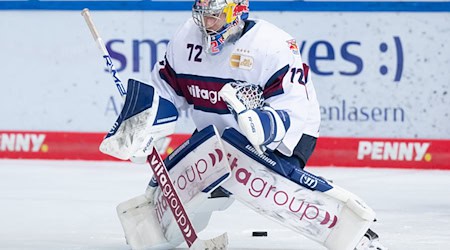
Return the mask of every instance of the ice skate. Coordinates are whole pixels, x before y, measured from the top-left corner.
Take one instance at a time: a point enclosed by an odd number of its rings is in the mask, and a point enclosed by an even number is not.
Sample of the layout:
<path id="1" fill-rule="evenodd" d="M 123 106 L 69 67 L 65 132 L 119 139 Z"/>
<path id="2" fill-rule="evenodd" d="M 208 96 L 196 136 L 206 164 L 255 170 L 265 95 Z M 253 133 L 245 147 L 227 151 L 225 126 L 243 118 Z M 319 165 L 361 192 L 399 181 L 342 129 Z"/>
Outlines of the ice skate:
<path id="1" fill-rule="evenodd" d="M 364 236 L 358 244 L 355 250 L 388 250 L 388 248 L 382 245 L 379 241 L 379 236 L 375 232 L 370 229 L 368 229 Z"/>

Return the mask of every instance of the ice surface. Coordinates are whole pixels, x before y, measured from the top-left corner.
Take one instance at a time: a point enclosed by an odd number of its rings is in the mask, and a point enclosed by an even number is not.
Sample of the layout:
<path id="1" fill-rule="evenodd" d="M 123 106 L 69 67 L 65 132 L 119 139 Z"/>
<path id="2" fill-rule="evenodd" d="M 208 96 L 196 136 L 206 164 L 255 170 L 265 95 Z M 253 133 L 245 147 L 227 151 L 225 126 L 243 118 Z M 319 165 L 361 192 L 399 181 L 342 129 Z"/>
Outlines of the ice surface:
<path id="1" fill-rule="evenodd" d="M 147 184 L 151 170 L 145 165 L 114 162 L 12 160 L 11 160 L 0 160 L 0 249 L 35 249 L 39 250 L 68 249 L 127 249 L 120 224 L 115 212 L 115 206 L 119 203 L 135 196 L 142 194 Z M 375 231 L 379 233 L 383 243 L 392 250 L 450 250 L 450 171 L 373 169 L 337 168 L 320 168 L 308 167 L 311 172 L 333 180 L 337 184 L 353 192 L 365 200 L 377 213 L 378 221 L 374 227 Z M 284 228 L 279 225 L 260 216 L 236 201 L 227 211 L 215 213 L 206 231 L 200 233 L 200 237 L 205 239 L 228 231 L 231 249 L 283 249 L 318 250 L 324 248 L 313 242 Z M 251 237 L 251 231 L 268 231 L 268 237 Z"/>

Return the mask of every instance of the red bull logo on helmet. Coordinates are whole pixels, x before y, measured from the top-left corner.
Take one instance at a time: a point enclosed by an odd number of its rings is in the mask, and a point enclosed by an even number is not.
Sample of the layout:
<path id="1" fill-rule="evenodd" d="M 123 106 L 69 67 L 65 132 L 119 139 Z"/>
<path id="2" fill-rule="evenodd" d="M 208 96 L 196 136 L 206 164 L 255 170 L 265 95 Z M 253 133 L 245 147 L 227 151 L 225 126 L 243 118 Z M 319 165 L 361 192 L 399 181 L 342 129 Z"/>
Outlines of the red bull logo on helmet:
<path id="1" fill-rule="evenodd" d="M 241 14 L 241 13 L 245 13 L 249 12 L 249 9 L 247 5 L 238 5 L 234 7 L 233 12 L 233 16 L 235 17 Z"/>
<path id="2" fill-rule="evenodd" d="M 226 21 L 227 23 L 231 23 L 236 20 L 236 19 L 240 14 L 241 16 L 245 13 L 248 13 L 249 11 L 248 5 L 245 5 L 241 4 L 237 5 L 236 3 L 229 3 L 224 9 L 224 11 L 223 11 L 226 15 Z M 243 18 L 244 21 L 247 18 Z"/>

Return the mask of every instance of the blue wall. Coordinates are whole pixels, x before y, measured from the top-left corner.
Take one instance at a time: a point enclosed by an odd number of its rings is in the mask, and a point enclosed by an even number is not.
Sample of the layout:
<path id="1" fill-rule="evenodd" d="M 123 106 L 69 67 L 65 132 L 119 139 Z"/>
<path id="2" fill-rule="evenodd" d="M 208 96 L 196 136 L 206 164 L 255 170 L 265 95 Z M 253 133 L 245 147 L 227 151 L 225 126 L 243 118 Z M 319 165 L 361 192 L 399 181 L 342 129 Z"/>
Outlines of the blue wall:
<path id="1" fill-rule="evenodd" d="M 397 2 L 391 1 L 387 2 L 361 1 L 342 2 L 322 1 L 254 1 L 250 0 L 250 6 L 252 11 L 334 11 L 353 12 L 357 11 L 372 12 L 450 12 L 450 1 L 433 2 L 429 1 L 415 2 Z M 163 10 L 184 11 L 190 9 L 193 1 L 189 0 L 183 1 L 154 1 L 150 0 L 132 1 L 40 1 L 36 0 L 20 1 L 4 1 L 0 0 L 0 10 L 80 10 L 84 8 L 89 8 L 93 10 Z"/>

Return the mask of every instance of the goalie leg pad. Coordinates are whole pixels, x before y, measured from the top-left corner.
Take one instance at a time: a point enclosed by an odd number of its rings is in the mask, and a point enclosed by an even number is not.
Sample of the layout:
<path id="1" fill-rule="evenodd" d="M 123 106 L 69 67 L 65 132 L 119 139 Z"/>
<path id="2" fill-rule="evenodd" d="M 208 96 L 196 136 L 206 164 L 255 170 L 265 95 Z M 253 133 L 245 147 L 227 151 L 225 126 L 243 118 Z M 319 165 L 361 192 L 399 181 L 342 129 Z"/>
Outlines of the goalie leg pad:
<path id="1" fill-rule="evenodd" d="M 165 237 L 163 232 L 158 222 L 154 203 L 145 195 L 140 195 L 140 196 L 133 198 L 118 205 L 116 209 L 120 221 L 122 225 L 127 243 L 133 249 L 169 249 L 174 247 Z"/>
<path id="2" fill-rule="evenodd" d="M 176 223 L 173 219 L 163 228 L 160 223 L 161 216 L 170 212 L 165 201 L 154 202 L 154 194 L 157 188 L 149 187 L 144 195 L 141 195 L 119 204 L 116 209 L 120 221 L 122 225 L 127 243 L 133 249 L 162 250 L 173 249 L 185 241 Z M 204 230 L 208 224 L 213 211 L 221 211 L 226 209 L 233 203 L 234 199 L 229 197 L 211 198 L 205 193 L 199 194 L 188 203 L 187 212 L 192 223 L 197 232 Z"/>
<path id="3" fill-rule="evenodd" d="M 165 163 L 178 194 L 195 229 L 198 233 L 206 227 L 213 211 L 223 210 L 230 206 L 234 199 L 229 197 L 221 197 L 210 199 L 210 193 L 230 177 L 230 166 L 218 132 L 214 127 L 210 126 L 192 136 L 189 140 L 185 142 L 170 155 L 166 159 Z M 156 181 L 152 178 L 143 196 L 119 205 L 118 212 L 128 241 L 133 249 L 144 246 L 151 249 L 155 247 L 168 246 L 175 247 L 185 241 L 166 200 L 163 195 L 162 191 Z M 159 233 L 152 236 L 154 230 Z"/>
<path id="4" fill-rule="evenodd" d="M 282 159 L 274 160 L 266 156 L 257 154 L 249 142 L 234 129 L 228 129 L 223 134 L 224 145 L 225 149 L 230 156 L 230 161 L 232 165 L 232 177 L 221 186 L 232 192 L 235 198 L 257 212 L 323 245 L 331 250 L 353 250 L 357 244 L 374 220 L 375 214 L 363 201 L 351 193 L 312 174 L 297 168 L 293 168 L 295 175 L 289 174 L 288 178 L 276 173 L 272 169 L 282 169 L 276 164 L 284 164 Z"/>
<path id="5" fill-rule="evenodd" d="M 230 197 L 225 197 L 210 199 L 208 194 L 204 193 L 200 193 L 192 200 L 187 204 L 186 210 L 193 225 L 197 233 L 203 231 L 207 226 L 212 215 L 213 211 L 221 211 L 226 209 L 234 202 L 234 198 Z M 176 220 L 171 219 L 169 223 L 165 224 L 163 229 L 165 237 L 172 245 L 177 246 L 184 242 L 184 239 L 175 221 Z M 168 211 L 166 214 L 173 217 Z"/>

